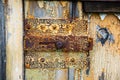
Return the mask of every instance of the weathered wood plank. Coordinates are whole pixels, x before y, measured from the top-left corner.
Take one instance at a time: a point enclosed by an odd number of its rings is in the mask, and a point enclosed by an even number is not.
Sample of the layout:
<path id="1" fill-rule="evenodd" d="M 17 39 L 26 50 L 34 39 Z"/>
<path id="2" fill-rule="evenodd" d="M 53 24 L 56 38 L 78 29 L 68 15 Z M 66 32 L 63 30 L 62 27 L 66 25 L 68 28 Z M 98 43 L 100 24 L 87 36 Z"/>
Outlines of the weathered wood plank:
<path id="1" fill-rule="evenodd" d="M 86 12 L 120 12 L 120 4 L 119 6 L 120 2 L 106 2 L 108 1 L 104 2 L 99 2 L 101 1 L 97 2 L 83 2 L 83 10 Z"/>
<path id="2" fill-rule="evenodd" d="M 102 21 L 101 19 L 99 15 L 100 14 L 92 14 L 90 18 L 89 31 L 90 37 L 93 37 L 94 41 L 94 47 L 92 52 L 91 50 L 91 54 L 92 60 L 91 58 L 92 65 L 91 63 L 92 68 L 90 69 L 92 69 L 91 73 L 93 73 L 94 77 L 94 80 L 116 80 L 120 80 L 120 73 L 119 69 L 120 65 L 120 57 L 119 53 L 120 53 L 118 48 L 119 44 L 118 45 L 120 38 L 119 39 L 120 29 L 120 20 L 113 14 L 107 14 L 105 18 Z M 96 43 L 96 25 L 101 25 L 99 26 L 105 27 L 114 35 L 115 43 L 111 44 L 110 45 L 107 41 L 104 46 L 100 46 L 102 45 L 100 43 Z M 89 80 L 93 80 L 93 79 L 87 79 Z"/>
<path id="3" fill-rule="evenodd" d="M 109 2 L 112 1 L 117 2 L 115 1 L 120 1 L 120 0 L 80 0 L 83 1 L 105 1 Z"/>
<path id="4" fill-rule="evenodd" d="M 22 0 L 7 0 L 9 1 L 5 4 L 9 5 L 6 7 L 7 11 L 5 17 L 6 15 L 6 25 L 5 23 L 6 31 L 6 55 L 7 59 L 6 66 L 7 67 L 6 70 L 6 80 L 23 80 L 23 68 L 24 70 L 23 63 L 23 59 L 24 61 L 23 56 L 23 19 L 22 14 L 23 16 L 22 5 Z"/>
<path id="5" fill-rule="evenodd" d="M 4 25 L 4 11 L 3 4 L 2 0 L 0 0 L 0 35 L 1 33 L 0 38 L 0 80 L 5 80 L 6 76 L 5 78 L 6 73 L 5 72 L 6 68 L 5 61 L 5 36 L 4 32 L 5 34 Z"/>

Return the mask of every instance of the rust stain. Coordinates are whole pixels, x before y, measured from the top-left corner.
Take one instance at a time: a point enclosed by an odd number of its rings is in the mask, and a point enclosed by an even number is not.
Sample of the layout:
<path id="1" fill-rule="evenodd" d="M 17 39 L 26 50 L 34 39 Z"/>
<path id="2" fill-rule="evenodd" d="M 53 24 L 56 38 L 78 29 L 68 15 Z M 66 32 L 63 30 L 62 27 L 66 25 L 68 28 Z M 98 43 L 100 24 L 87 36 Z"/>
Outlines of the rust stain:
<path id="1" fill-rule="evenodd" d="M 8 4 L 8 0 L 4 0 L 5 4 Z"/>
<path id="2" fill-rule="evenodd" d="M 26 63 L 25 66 L 26 68 L 30 68 L 30 64 Z"/>

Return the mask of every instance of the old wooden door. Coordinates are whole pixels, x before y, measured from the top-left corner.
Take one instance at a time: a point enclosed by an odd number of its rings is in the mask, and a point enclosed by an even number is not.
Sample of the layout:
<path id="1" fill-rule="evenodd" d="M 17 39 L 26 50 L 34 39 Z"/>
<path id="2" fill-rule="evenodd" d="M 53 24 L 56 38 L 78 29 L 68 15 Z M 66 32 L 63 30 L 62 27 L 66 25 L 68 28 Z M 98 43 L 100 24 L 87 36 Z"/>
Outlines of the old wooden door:
<path id="1" fill-rule="evenodd" d="M 26 0 L 25 4 L 26 6 L 25 11 L 25 22 L 24 29 L 25 27 L 24 34 L 25 34 L 24 39 L 24 48 L 25 62 L 24 60 L 25 66 L 25 76 L 26 80 L 120 80 L 120 54 L 119 56 L 120 50 L 120 14 L 110 13 L 101 14 L 97 13 L 92 13 L 87 15 L 83 14 L 81 4 L 81 2 L 77 3 L 78 12 L 77 12 L 73 10 L 77 10 L 73 4 L 74 8 L 65 5 L 69 4 L 70 3 L 62 2 L 61 2 L 57 4 L 50 3 L 45 1 L 38 3 L 40 2 L 36 0 L 35 2 L 30 2 Z M 11 37 L 9 36 L 10 40 L 7 40 L 9 44 L 6 45 L 10 46 L 7 48 L 8 52 L 7 53 L 8 57 L 7 59 L 8 63 L 7 68 L 8 69 L 7 76 L 7 80 L 22 80 L 22 69 L 23 71 L 22 64 L 23 66 L 22 61 L 23 60 L 22 55 L 22 35 L 22 9 L 21 4 L 22 4 L 21 0 L 13 0 L 9 0 L 9 6 L 8 10 L 10 11 L 10 14 L 8 13 L 7 22 L 9 29 L 5 28 L 12 33 Z M 113 35 L 114 43 L 109 43 L 108 39 L 104 44 L 105 45 L 101 45 L 100 41 L 96 43 L 96 38 L 98 38 L 96 35 L 97 31 L 96 30 L 96 24 L 98 28 L 107 29 Z M 93 42 L 94 46 L 92 51 L 88 51 L 91 50 L 88 46 L 85 46 L 85 44 L 92 41 L 91 36 L 93 38 Z M 70 45 L 66 46 L 69 48 L 63 47 L 63 43 L 69 44 L 68 41 L 71 41 L 72 46 L 69 50 Z M 88 27 L 86 30 L 86 25 L 86 20 L 88 20 Z M 85 47 L 82 49 L 83 48 L 78 48 L 78 43 L 80 43 L 80 46 Z M 59 45 L 60 46 L 55 47 L 56 40 L 58 40 L 57 45 Z M 55 6 L 59 6 L 60 11 L 59 9 L 57 13 L 57 10 Z M 58 17 L 58 13 L 62 15 Z M 76 24 L 75 27 L 74 27 L 70 25 L 73 25 Z M 93 5 L 93 10 L 96 9 Z M 70 12 L 72 15 L 68 16 Z M 79 27 L 77 27 L 78 25 L 77 25 L 79 21 Z M 16 45 L 17 49 L 13 47 Z M 70 26 L 63 26 L 63 25 L 67 25 L 66 24 Z M 62 7 L 65 10 L 61 10 Z M 17 19 L 18 23 L 15 23 Z M 74 24 L 70 24 L 72 23 L 70 22 L 74 22 Z M 13 26 L 13 22 L 14 24 L 16 26 Z M 52 28 L 51 26 L 50 28 L 51 24 L 52 22 Z M 60 30 L 62 33 L 58 32 Z M 73 9 L 68 9 L 68 8 L 72 8 Z M 58 19 L 58 18 L 62 18 L 63 19 Z M 76 18 L 77 19 L 72 19 L 72 18 Z M 80 36 L 84 36 L 85 37 L 80 37 Z M 15 35 L 14 33 L 13 31 L 15 31 Z M 42 15 L 43 17 L 39 16 Z M 62 27 L 60 27 L 61 25 L 62 24 Z M 89 0 L 84 0 L 87 1 Z M 112 1 L 114 0 L 109 0 Z M 82 22 L 80 21 L 83 20 Z M 81 24 L 84 23 L 83 25 Z M 80 32 L 83 31 L 85 32 Z M 72 43 L 74 42 L 75 44 Z"/>
<path id="2" fill-rule="evenodd" d="M 6 70 L 5 61 L 5 33 L 4 20 L 4 4 L 3 6 L 2 0 L 0 0 L 0 80 L 5 80 L 5 77 L 6 73 L 5 75 Z"/>
<path id="3" fill-rule="evenodd" d="M 61 1 L 25 1 L 25 18 L 24 35 L 25 33 L 24 40 L 24 45 L 25 65 L 25 76 L 26 80 L 79 80 L 77 79 L 82 80 L 83 77 L 81 77 L 84 72 L 87 76 L 89 73 L 90 69 L 89 50 L 92 50 L 92 38 L 88 37 L 87 35 L 88 25 L 87 20 L 81 19 L 81 3 L 77 2 Z"/>

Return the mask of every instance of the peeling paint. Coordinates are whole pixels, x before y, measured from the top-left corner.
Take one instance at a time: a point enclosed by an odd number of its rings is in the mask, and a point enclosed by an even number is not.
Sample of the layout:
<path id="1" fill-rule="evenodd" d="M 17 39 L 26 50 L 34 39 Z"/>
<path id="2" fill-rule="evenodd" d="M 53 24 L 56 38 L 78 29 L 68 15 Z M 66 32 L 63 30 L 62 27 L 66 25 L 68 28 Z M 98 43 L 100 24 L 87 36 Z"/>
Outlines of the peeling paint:
<path id="1" fill-rule="evenodd" d="M 58 69 L 60 70 L 56 70 L 55 76 L 55 80 L 68 80 L 68 69 Z"/>
<path id="2" fill-rule="evenodd" d="M 92 60 L 91 66 L 93 66 L 94 78 L 94 80 L 120 80 L 120 69 L 119 71 L 120 63 L 120 58 L 119 51 L 117 47 L 119 41 L 118 37 L 120 33 L 120 26 L 119 28 L 120 20 L 116 15 L 112 14 L 108 13 L 110 14 L 107 14 L 105 18 L 103 19 L 105 20 L 102 20 L 98 17 L 100 17 L 99 14 L 92 14 L 91 18 L 90 19 L 91 21 L 89 25 L 89 32 L 92 38 L 93 37 L 94 39 L 96 39 L 95 33 L 96 35 L 96 27 L 95 29 L 96 24 L 103 26 L 104 26 L 110 30 L 114 36 L 115 42 L 116 43 L 112 44 L 109 45 L 109 42 L 106 42 L 106 44 L 103 48 L 100 44 L 96 44 L 95 40 L 94 41 L 93 44 L 94 42 L 94 47 L 92 52 L 91 50 Z M 104 67 L 104 72 L 102 71 L 101 73 L 101 71 Z"/>
<path id="3" fill-rule="evenodd" d="M 104 73 L 103 71 L 99 77 L 99 80 L 105 80 L 104 77 Z"/>
<path id="4" fill-rule="evenodd" d="M 73 67 L 69 67 L 68 76 L 69 74 L 68 78 L 69 76 L 68 80 L 74 80 L 75 73 L 74 75 L 75 72 L 75 68 Z"/>
<path id="5" fill-rule="evenodd" d="M 115 44 L 108 45 L 108 42 L 103 48 L 100 44 L 96 44 L 94 39 L 94 50 L 89 53 L 92 54 L 92 62 L 90 68 L 87 69 L 89 70 L 85 72 L 90 75 L 92 73 L 88 71 L 92 70 L 91 69 L 91 68 L 95 69 L 93 70 L 94 74 L 94 79 L 88 78 L 86 79 L 89 80 L 120 80 L 120 70 L 119 72 L 120 64 L 120 57 L 119 52 L 117 47 L 120 46 L 116 43 L 119 43 L 118 35 L 120 34 L 120 28 L 118 24 L 120 24 L 119 19 L 120 19 L 120 15 L 118 14 L 116 14 L 118 18 L 117 20 L 115 15 L 108 15 L 107 13 L 105 14 L 100 14 L 99 16 L 93 15 L 88 16 L 90 17 L 89 31 L 91 37 L 96 38 L 95 35 L 95 25 L 98 24 L 108 27 L 114 35 L 115 37 Z M 23 56 L 22 51 L 22 44 L 21 46 L 22 41 L 20 42 L 16 42 L 20 40 L 21 40 L 22 35 L 23 31 L 19 32 L 21 30 L 22 26 L 22 21 L 21 17 L 20 19 L 20 23 L 16 23 L 16 21 L 15 21 L 12 23 L 11 24 L 11 20 L 18 20 L 19 18 L 17 17 L 23 14 L 17 15 L 19 14 L 15 14 L 22 11 L 15 12 L 14 14 L 14 12 L 16 9 L 19 10 L 18 8 L 15 8 L 22 2 L 18 2 L 18 4 L 14 3 L 17 0 L 11 0 L 10 4 L 13 10 L 14 11 L 10 14 L 8 14 L 8 17 L 6 21 L 8 21 L 9 26 L 8 27 L 13 29 L 14 30 L 16 31 L 12 32 L 10 40 L 8 40 L 7 49 L 7 80 L 23 80 L 22 77 L 24 77 L 19 75 L 23 75 L 22 70 L 22 69 L 21 65 L 24 64 L 20 61 L 24 59 L 20 56 Z M 39 70 L 32 69 L 34 70 L 27 69 L 26 72 L 26 79 L 29 80 L 48 80 L 54 80 L 54 78 L 56 75 L 56 80 L 67 80 L 68 76 L 68 71 L 64 69 L 61 69 L 61 72 L 60 69 L 56 70 L 56 74 L 55 72 L 54 74 L 54 70 Z M 83 76 L 87 76 L 86 75 L 81 69 L 80 74 L 79 72 L 75 72 L 78 73 L 74 75 L 80 76 L 80 80 L 84 80 Z M 58 56 L 65 56 L 65 60 L 66 58 L 67 60 L 68 54 L 62 54 L 59 52 L 55 53 L 57 54 L 61 54 Z M 80 57 L 78 54 L 74 53 L 72 53 L 77 55 L 73 57 L 75 58 Z M 105 71 L 101 73 L 101 69 L 102 69 L 105 68 Z M 18 67 L 18 69 L 14 69 L 17 68 L 13 65 L 16 64 Z M 8 3 L 7 0 L 5 0 L 5 3 Z M 11 30 L 8 29 L 8 32 L 11 32 Z M 72 58 L 73 56 L 74 55 L 69 56 Z M 48 75 L 49 76 L 52 77 L 49 79 Z M 78 80 L 78 78 L 76 78 L 74 79 Z M 13 3 L 14 4 L 16 5 L 14 7 Z M 48 59 L 50 56 L 47 57 L 47 58 Z M 73 75 L 75 74 L 71 74 L 69 75 Z M 101 17 L 101 19 L 98 18 Z M 40 79 L 37 78 L 40 77 Z M 74 77 L 70 78 L 73 79 L 73 78 Z M 107 15 L 107 20 L 106 18 Z M 63 79 L 60 78 L 62 77 Z M 74 72 L 73 70 L 72 72 Z M 53 75 L 55 74 L 55 76 Z M 8 11 L 9 13 L 9 10 Z M 13 17 L 10 17 L 11 16 Z M 13 28 L 14 27 L 16 28 Z M 18 28 L 19 27 L 21 28 Z M 16 33 L 17 32 L 19 33 Z M 16 36 L 17 35 L 19 36 Z M 15 45 L 16 44 L 18 45 Z M 16 46 L 18 47 L 15 47 Z M 40 53 L 41 55 L 41 52 Z M 62 75 L 59 75 L 60 74 Z"/>
<path id="6" fill-rule="evenodd" d="M 120 14 L 119 13 L 117 14 L 118 13 L 114 14 L 120 19 Z"/>
<path id="7" fill-rule="evenodd" d="M 101 19 L 101 20 L 105 20 L 104 19 L 107 14 L 103 13 L 98 14 L 100 15 Z"/>

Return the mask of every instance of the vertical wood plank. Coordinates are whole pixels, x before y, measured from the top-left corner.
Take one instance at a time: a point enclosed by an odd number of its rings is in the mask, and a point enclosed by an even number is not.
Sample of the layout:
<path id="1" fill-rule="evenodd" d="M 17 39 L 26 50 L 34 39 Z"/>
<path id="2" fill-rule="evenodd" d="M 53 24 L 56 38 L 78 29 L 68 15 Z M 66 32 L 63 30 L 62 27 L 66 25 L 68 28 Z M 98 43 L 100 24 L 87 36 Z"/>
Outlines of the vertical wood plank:
<path id="1" fill-rule="evenodd" d="M 5 74 L 6 76 L 5 72 L 6 68 L 5 67 L 5 37 L 4 30 L 5 32 L 4 27 L 4 8 L 2 0 L 0 0 L 0 35 L 1 33 L 0 38 L 0 80 L 5 80 Z"/>
<path id="2" fill-rule="evenodd" d="M 6 9 L 6 23 L 5 28 L 6 26 L 6 55 L 7 59 L 6 66 L 6 73 L 7 77 L 6 80 L 23 80 L 23 19 L 22 14 L 23 16 L 22 7 L 22 0 L 8 0 L 6 4 L 8 5 Z"/>
<path id="3" fill-rule="evenodd" d="M 82 7 L 82 3 L 80 2 L 78 2 L 77 5 L 79 13 L 79 19 L 82 20 L 83 18 L 83 14 Z"/>
<path id="4" fill-rule="evenodd" d="M 92 64 L 91 65 L 93 69 L 94 75 L 93 73 L 94 77 L 94 80 L 120 80 L 120 69 L 119 71 L 120 63 L 120 58 L 118 46 L 119 44 L 118 45 L 120 38 L 119 40 L 120 30 L 120 20 L 113 14 L 107 14 L 105 18 L 102 21 L 101 19 L 99 15 L 100 14 L 92 14 L 90 18 L 89 30 L 89 34 L 92 38 L 93 36 L 94 42 L 94 46 L 93 51 L 90 52 L 91 56 L 92 60 L 91 58 L 91 62 Z M 115 41 L 115 43 L 111 44 L 110 45 L 107 41 L 103 47 L 100 43 L 96 43 L 96 25 L 100 25 L 101 27 L 105 27 L 113 34 Z M 90 78 L 89 80 L 91 80 Z"/>

